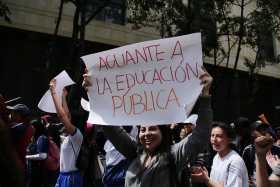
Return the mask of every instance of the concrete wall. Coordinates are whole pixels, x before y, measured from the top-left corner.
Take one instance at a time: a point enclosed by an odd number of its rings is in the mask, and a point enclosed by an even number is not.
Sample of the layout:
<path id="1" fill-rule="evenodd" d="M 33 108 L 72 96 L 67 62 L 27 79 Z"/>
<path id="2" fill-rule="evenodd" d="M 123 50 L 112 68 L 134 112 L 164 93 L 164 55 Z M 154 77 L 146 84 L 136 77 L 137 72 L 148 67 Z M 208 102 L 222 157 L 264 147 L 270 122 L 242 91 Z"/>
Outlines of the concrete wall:
<path id="1" fill-rule="evenodd" d="M 265 67 L 259 68 L 257 70 L 258 74 L 262 75 L 276 78 L 280 78 L 280 63 L 276 64 L 277 63 L 267 62 Z M 244 64 L 244 59 L 247 58 L 254 62 L 256 53 L 250 48 L 243 45 L 240 54 L 240 56 L 238 64 L 237 69 L 243 71 L 248 71 L 248 66 L 247 68 Z M 274 52 L 275 56 L 280 55 L 280 42 L 275 35 L 273 39 Z M 234 45 L 236 46 L 232 49 L 232 53 L 231 53 L 229 65 L 227 67 L 229 68 L 233 68 L 234 66 L 235 59 L 235 55 L 237 51 L 237 45 Z M 254 1 L 253 1 L 248 5 L 247 5 L 245 10 L 244 12 L 244 16 L 248 15 L 251 11 L 255 9 L 256 5 Z M 232 12 L 233 15 L 240 15 L 241 10 L 239 6 L 234 6 Z M 220 41 L 224 48 L 227 49 L 227 38 L 225 37 L 221 37 Z M 213 64 L 214 64 L 213 59 L 214 58 L 205 58 L 206 63 Z M 226 61 L 225 59 L 219 66 L 226 67 Z M 237 39 L 231 37 L 231 42 L 232 42 Z"/>
<path id="2" fill-rule="evenodd" d="M 59 0 L 6 0 L 8 6 L 12 14 L 11 15 L 12 24 L 7 23 L 2 20 L 0 21 L 0 25 L 18 28 L 26 30 L 41 32 L 50 34 L 54 32 L 55 24 L 58 14 Z M 86 40 L 98 42 L 107 44 L 120 46 L 126 44 L 133 43 L 159 38 L 158 32 L 155 32 L 155 30 L 149 29 L 133 30 L 130 24 L 125 26 L 102 22 L 94 20 L 86 27 Z M 59 31 L 59 35 L 69 37 L 71 37 L 72 31 L 72 22 L 75 8 L 72 3 L 66 3 L 64 6 L 63 16 L 60 27 Z"/>

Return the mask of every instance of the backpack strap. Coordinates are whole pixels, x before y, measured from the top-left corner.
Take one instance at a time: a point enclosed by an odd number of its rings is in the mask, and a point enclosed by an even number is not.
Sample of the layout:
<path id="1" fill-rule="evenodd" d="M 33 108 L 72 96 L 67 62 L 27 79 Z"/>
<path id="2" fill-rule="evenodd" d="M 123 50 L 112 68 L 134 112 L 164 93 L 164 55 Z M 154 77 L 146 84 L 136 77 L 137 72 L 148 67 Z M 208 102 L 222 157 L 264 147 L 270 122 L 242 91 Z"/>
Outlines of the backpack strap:
<path id="1" fill-rule="evenodd" d="M 76 158 L 76 160 L 78 156 L 77 156 L 73 145 L 70 139 L 70 143 L 73 150 L 74 154 Z"/>
<path id="2" fill-rule="evenodd" d="M 249 161 L 250 163 L 250 168 L 248 168 L 250 174 L 253 175 L 253 174 L 255 170 L 256 165 L 255 164 L 255 147 L 252 143 L 252 147 L 250 149 L 250 153 L 249 151 L 250 157 L 249 155 L 250 159 Z"/>
<path id="3" fill-rule="evenodd" d="M 227 174 L 225 182 L 228 180 L 228 176 L 230 171 L 231 163 L 232 162 L 230 162 L 227 168 Z"/>

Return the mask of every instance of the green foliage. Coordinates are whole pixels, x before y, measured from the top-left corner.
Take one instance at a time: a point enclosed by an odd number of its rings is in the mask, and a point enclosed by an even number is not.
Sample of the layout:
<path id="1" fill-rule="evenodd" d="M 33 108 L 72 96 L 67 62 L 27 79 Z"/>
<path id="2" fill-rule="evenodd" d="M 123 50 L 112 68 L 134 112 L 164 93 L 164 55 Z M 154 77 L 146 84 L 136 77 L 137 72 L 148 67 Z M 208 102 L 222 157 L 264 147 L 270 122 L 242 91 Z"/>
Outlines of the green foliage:
<path id="1" fill-rule="evenodd" d="M 187 34 L 197 32 L 202 32 L 203 36 L 203 45 L 205 53 L 208 55 L 213 48 L 218 48 L 219 44 L 217 39 L 216 28 L 215 14 L 213 1 L 209 0 L 199 1 L 189 0 L 188 4 L 184 4 L 181 0 L 155 0 L 151 1 L 135 0 L 128 0 L 129 21 L 135 24 L 135 28 L 139 28 L 143 26 L 155 26 L 161 33 L 162 37 L 170 36 Z"/>
<path id="2" fill-rule="evenodd" d="M 272 36 L 272 34 L 276 35 L 280 35 L 280 1 L 278 0 L 258 0 L 257 2 L 257 6 L 247 17 L 245 26 L 246 30 L 246 33 L 245 44 L 253 49 L 255 49 L 256 53 L 256 61 L 257 67 L 261 67 L 265 65 L 264 58 L 265 58 L 262 53 L 261 51 L 266 47 L 265 44 L 266 42 L 271 40 Z M 275 57 L 274 59 L 268 59 L 271 61 L 276 61 Z"/>
<path id="3" fill-rule="evenodd" d="M 162 37 L 186 34 L 197 32 L 202 32 L 203 47 L 203 51 L 205 55 L 216 58 L 214 60 L 215 62 L 220 55 L 222 61 L 226 56 L 228 59 L 231 54 L 231 50 L 236 43 L 240 40 L 241 44 L 248 46 L 255 51 L 257 60 L 264 62 L 261 55 L 259 53 L 264 46 L 262 45 L 263 41 L 268 41 L 268 38 L 271 38 L 272 33 L 279 34 L 280 24 L 280 0 L 206 0 L 200 1 L 190 0 L 186 1 L 178 0 L 153 0 L 149 1 L 137 0 L 128 0 L 129 21 L 135 24 L 135 28 L 139 28 L 143 26 L 154 26 L 160 30 Z M 226 36 L 228 36 L 228 45 L 226 49 L 220 44 L 221 38 Z M 255 1 L 256 7 L 247 14 L 245 14 L 245 10 L 250 7 L 250 9 Z M 238 15 L 233 13 L 233 9 L 242 12 Z M 239 53 L 236 58 L 238 63 L 239 57 Z"/>

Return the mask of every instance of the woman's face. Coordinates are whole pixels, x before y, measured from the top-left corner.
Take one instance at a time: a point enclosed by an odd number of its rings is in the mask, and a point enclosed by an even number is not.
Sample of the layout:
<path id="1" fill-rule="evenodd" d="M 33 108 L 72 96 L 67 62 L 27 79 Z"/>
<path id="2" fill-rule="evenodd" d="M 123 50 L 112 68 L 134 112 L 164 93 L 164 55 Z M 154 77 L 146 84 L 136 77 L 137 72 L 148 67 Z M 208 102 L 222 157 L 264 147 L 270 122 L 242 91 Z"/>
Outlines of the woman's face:
<path id="1" fill-rule="evenodd" d="M 229 139 L 228 137 L 224 131 L 219 127 L 214 127 L 211 132 L 211 136 L 210 140 L 213 150 L 217 152 L 221 152 L 229 148 L 229 144 L 231 143 L 230 137 Z"/>
<path id="2" fill-rule="evenodd" d="M 141 126 L 140 129 L 139 134 L 139 138 L 140 142 L 148 152 L 154 152 L 158 147 L 161 143 L 162 139 L 162 134 L 158 126 Z"/>

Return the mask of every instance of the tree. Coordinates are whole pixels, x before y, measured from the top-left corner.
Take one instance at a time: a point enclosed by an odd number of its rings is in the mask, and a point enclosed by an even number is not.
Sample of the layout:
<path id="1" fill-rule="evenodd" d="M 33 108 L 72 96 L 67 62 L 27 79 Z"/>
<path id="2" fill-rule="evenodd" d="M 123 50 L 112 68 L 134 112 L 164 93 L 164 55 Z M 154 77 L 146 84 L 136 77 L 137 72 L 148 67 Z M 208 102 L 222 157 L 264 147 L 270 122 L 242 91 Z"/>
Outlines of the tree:
<path id="1" fill-rule="evenodd" d="M 6 22 L 11 23 L 11 21 L 9 17 L 9 16 L 11 13 L 8 7 L 5 2 L 0 1 L 0 18 L 3 17 Z"/>
<path id="2" fill-rule="evenodd" d="M 139 28 L 143 26 L 149 26 L 153 25 L 159 30 L 162 37 L 179 35 L 192 33 L 195 32 L 203 32 L 203 42 L 204 52 L 207 54 L 214 48 L 218 46 L 216 38 L 216 22 L 213 15 L 214 15 L 213 3 L 211 0 L 197 1 L 190 0 L 186 1 L 176 0 L 162 0 L 152 1 L 132 0 L 128 0 L 128 10 L 129 12 L 128 17 L 130 22 L 131 22 L 136 26 L 133 28 Z"/>
<path id="3" fill-rule="evenodd" d="M 280 0 L 207 0 L 203 1 L 183 0 L 162 0 L 152 1 L 128 0 L 128 6 L 130 10 L 130 21 L 136 25 L 136 27 L 156 25 L 160 32 L 162 37 L 167 36 L 180 35 L 195 32 L 202 32 L 203 52 L 205 56 L 213 58 L 214 66 L 218 66 L 223 63 L 226 63 L 226 67 L 229 67 L 231 57 L 234 57 L 233 66 L 233 75 L 229 80 L 227 91 L 227 101 L 233 101 L 227 104 L 235 109 L 231 112 L 233 117 L 239 115 L 240 106 L 239 72 L 236 67 L 242 62 L 248 65 L 250 75 L 256 72 L 256 68 L 262 68 L 265 64 L 265 57 L 263 54 L 264 47 L 263 43 L 271 34 L 279 35 L 280 11 Z M 242 60 L 240 53 L 244 47 L 250 48 L 255 54 L 254 61 L 247 56 Z M 256 79 L 251 76 L 249 78 L 249 84 L 256 86 Z M 236 53 L 232 53 L 232 48 L 236 48 Z M 215 83 L 220 82 L 216 78 Z M 219 84 L 215 84 L 214 88 Z M 256 90 L 255 88 L 250 90 Z"/>
<path id="4" fill-rule="evenodd" d="M 260 41 L 264 41 L 267 37 L 273 33 L 277 35 L 280 29 L 279 24 L 280 1 L 276 0 L 208 0 L 203 1 L 183 0 L 160 0 L 154 1 L 128 0 L 128 7 L 130 11 L 129 16 L 131 22 L 135 24 L 135 28 L 154 25 L 160 32 L 162 37 L 192 33 L 200 31 L 203 37 L 204 54 L 209 57 L 214 57 L 214 64 L 218 65 L 226 60 L 226 65 L 228 68 L 231 53 L 234 46 L 237 48 L 233 65 L 233 69 L 236 70 L 240 61 L 240 53 L 243 47 L 251 47 L 256 53 L 256 57 L 260 57 L 260 51 L 263 47 Z M 227 42 L 227 47 L 221 46 L 221 37 L 223 41 L 226 36 Z"/>
<path id="5" fill-rule="evenodd" d="M 252 70 L 251 73 L 254 73 L 254 71 L 257 67 L 261 67 L 265 66 L 265 61 L 268 60 L 276 63 L 277 59 L 273 55 L 273 49 L 271 49 L 272 53 L 272 57 L 267 57 L 265 53 L 266 45 L 267 41 L 271 39 L 273 35 L 280 37 L 280 2 L 272 0 L 272 1 L 263 0 L 259 0 L 256 7 L 247 17 L 247 21 L 245 27 L 247 30 L 245 39 L 244 43 L 252 49 L 255 53 L 255 59 L 248 63 L 248 58 L 246 62 L 248 66 Z"/>
<path id="6" fill-rule="evenodd" d="M 72 35 L 71 39 L 72 43 L 69 49 L 70 50 L 70 54 L 67 61 L 67 65 L 66 69 L 69 71 L 77 85 L 81 85 L 81 75 L 83 70 L 81 65 L 82 63 L 80 57 L 84 55 L 85 43 L 85 38 L 86 26 L 91 22 L 93 18 L 109 4 L 110 0 L 104 0 L 106 1 L 98 0 L 60 0 L 58 15 L 54 32 L 52 39 L 49 44 L 47 51 L 47 61 L 46 59 L 48 70 L 48 80 L 55 75 L 56 71 L 56 64 L 55 54 L 59 28 L 62 17 L 64 4 L 67 3 L 71 3 L 75 6 L 75 10 L 73 20 L 73 26 Z M 75 109 L 77 109 L 79 105 L 79 98 L 81 94 L 80 90 L 82 90 L 81 86 L 80 88 L 71 87 L 69 94 L 69 101 L 72 102 L 68 105 Z"/>

